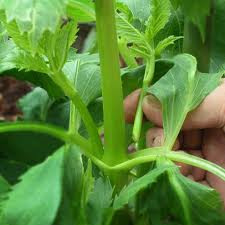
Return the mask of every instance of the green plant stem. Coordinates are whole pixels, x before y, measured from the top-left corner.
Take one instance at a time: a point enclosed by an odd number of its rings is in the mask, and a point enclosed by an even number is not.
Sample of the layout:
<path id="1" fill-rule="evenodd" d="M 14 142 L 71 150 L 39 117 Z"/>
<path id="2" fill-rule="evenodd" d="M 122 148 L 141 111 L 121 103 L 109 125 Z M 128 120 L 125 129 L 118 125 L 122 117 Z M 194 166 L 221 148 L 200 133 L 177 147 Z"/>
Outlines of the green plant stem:
<path id="1" fill-rule="evenodd" d="M 103 170 L 114 171 L 120 172 L 123 171 L 128 171 L 137 166 L 146 163 L 150 162 L 155 161 L 160 157 L 164 157 L 176 162 L 180 162 L 200 168 L 212 173 L 225 181 L 225 169 L 213 163 L 195 156 L 182 152 L 166 151 L 161 147 L 151 148 L 139 151 L 135 153 L 130 154 L 130 159 L 126 161 L 113 166 L 107 164 L 100 160 L 91 153 L 92 148 L 91 144 L 87 140 L 82 137 L 78 135 L 72 135 L 68 132 L 60 128 L 50 125 L 46 125 L 32 123 L 20 122 L 14 123 L 5 123 L 0 125 L 0 133 L 12 132 L 31 131 L 33 132 L 47 134 L 57 138 L 67 143 L 75 144 L 79 146 L 85 155 L 91 159 L 97 166 Z"/>
<path id="2" fill-rule="evenodd" d="M 140 138 L 141 130 L 142 126 L 143 114 L 142 106 L 144 97 L 146 96 L 148 88 L 153 78 L 155 69 L 155 58 L 154 53 L 147 61 L 146 65 L 146 69 L 144 77 L 143 84 L 140 95 L 137 109 L 134 123 L 133 132 L 133 138 L 134 142 L 138 143 Z"/>
<path id="3" fill-rule="evenodd" d="M 86 151 L 90 156 L 91 152 L 91 146 L 89 142 L 85 139 L 79 135 L 71 135 L 65 130 L 55 126 L 48 124 L 29 123 L 25 122 L 17 122 L 13 123 L 4 123 L 0 125 L 0 133 L 10 132 L 14 132 L 31 131 L 36 133 L 40 133 L 47 134 L 54 137 L 59 139 L 62 141 L 69 143 L 75 144 Z"/>
<path id="4" fill-rule="evenodd" d="M 53 74 L 52 78 L 56 84 L 57 83 L 71 100 L 76 107 L 80 114 L 89 133 L 92 144 L 92 149 L 93 153 L 96 157 L 101 158 L 103 154 L 103 149 L 101 141 L 99 136 L 98 131 L 92 118 L 87 108 L 83 102 L 75 88 L 65 75 L 61 72 L 54 71 L 54 76 Z"/>
<path id="5" fill-rule="evenodd" d="M 115 17 L 115 0 L 95 0 L 96 10 L 96 19 L 97 31 L 98 43 L 102 76 L 102 89 L 103 99 L 104 121 L 104 140 L 105 144 L 104 155 L 104 160 L 107 164 L 114 165 L 124 161 L 127 159 L 127 154 L 125 140 L 125 126 L 123 104 L 122 84 L 120 74 L 119 53 L 117 39 Z"/>
<path id="6" fill-rule="evenodd" d="M 131 161 L 133 161 L 128 164 L 134 164 L 138 163 L 131 160 L 133 160 L 141 162 L 140 164 L 150 161 L 154 161 L 159 157 L 164 157 L 176 162 L 180 162 L 193 166 L 197 167 L 212 173 L 225 181 L 225 169 L 211 162 L 192 155 L 188 154 L 184 152 L 180 152 L 168 151 L 162 150 L 162 148 L 154 148 L 152 149 L 146 149 L 130 155 Z M 156 157 L 155 158 L 155 159 L 152 158 Z"/>
<path id="7" fill-rule="evenodd" d="M 198 70 L 201 72 L 205 72 L 205 73 L 209 72 L 210 67 L 211 49 L 211 38 L 212 34 L 213 14 L 213 0 L 212 0 L 211 7 L 211 15 L 205 18 L 206 22 L 205 35 L 204 41 L 199 30 L 196 25 L 195 25 L 191 22 L 189 20 L 185 19 L 184 28 L 183 52 L 188 53 L 196 57 L 198 62 Z"/>
<path id="8" fill-rule="evenodd" d="M 72 101 L 70 101 L 70 113 L 69 128 L 69 132 L 72 134 L 74 134 L 78 133 L 79 123 L 78 125 L 79 121 L 79 118 L 78 111 Z M 80 60 L 77 60 L 76 69 L 75 73 L 74 74 L 73 80 L 73 84 L 76 88 L 76 82 L 79 71 L 80 65 Z"/>

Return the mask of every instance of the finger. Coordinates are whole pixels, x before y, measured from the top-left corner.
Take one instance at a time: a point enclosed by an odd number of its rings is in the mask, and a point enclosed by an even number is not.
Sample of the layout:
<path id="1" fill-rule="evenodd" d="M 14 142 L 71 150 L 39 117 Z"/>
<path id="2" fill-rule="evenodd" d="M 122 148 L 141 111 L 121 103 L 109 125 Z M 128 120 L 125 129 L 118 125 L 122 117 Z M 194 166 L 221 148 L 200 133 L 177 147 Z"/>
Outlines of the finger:
<path id="1" fill-rule="evenodd" d="M 185 176 L 186 176 L 190 175 L 192 170 L 192 166 L 182 163 L 178 162 L 174 164 L 176 164 L 179 168 L 182 175 L 183 174 Z"/>
<path id="2" fill-rule="evenodd" d="M 137 108 L 140 92 L 140 90 L 136 90 L 136 91 L 127 96 L 125 100 L 124 101 L 124 102 L 125 119 L 127 123 L 133 123 L 135 116 Z"/>
<path id="3" fill-rule="evenodd" d="M 221 127 L 225 125 L 225 116 L 224 118 L 225 110 L 225 83 L 223 80 L 223 83 L 218 87 L 209 95 L 204 100 L 197 109 L 190 113 L 188 115 L 185 121 L 184 125 L 184 129 L 201 129 L 206 128 Z M 143 106 L 143 110 L 147 118 L 153 122 L 158 126 L 162 126 L 162 116 L 160 104 L 153 96 L 148 96 L 144 98 Z"/>
<path id="4" fill-rule="evenodd" d="M 146 134 L 146 143 L 147 147 L 159 147 L 163 145 L 164 140 L 164 136 L 163 129 L 161 128 L 150 128 Z M 176 164 L 179 168 L 181 173 L 185 176 L 188 176 L 186 175 L 190 174 L 191 170 L 192 167 L 183 163 L 176 163 Z M 174 145 L 173 150 L 178 150 L 180 147 L 180 139 L 177 139 Z M 182 141 L 182 136 L 181 139 Z"/>
<path id="5" fill-rule="evenodd" d="M 192 175 L 188 175 L 187 178 L 188 178 L 193 181 L 194 181 L 194 177 Z"/>
<path id="6" fill-rule="evenodd" d="M 192 167 L 191 172 L 192 175 L 194 180 L 197 181 L 201 181 L 205 179 L 206 172 L 205 171 L 201 169 L 196 167 Z M 190 150 L 189 153 L 200 158 L 203 158 L 202 152 L 199 150 Z"/>
<path id="7" fill-rule="evenodd" d="M 204 132 L 203 143 L 203 153 L 206 159 L 224 168 L 225 168 L 225 135 L 222 129 L 208 129 Z M 217 190 L 220 193 L 225 205 L 225 182 L 221 179 L 214 175 L 208 172 L 207 174 L 206 172 L 206 179 L 210 186 Z"/>
<path id="8" fill-rule="evenodd" d="M 200 181 L 199 183 L 205 186 L 209 187 L 209 185 L 207 181 Z"/>
<path id="9" fill-rule="evenodd" d="M 146 134 L 146 146 L 149 147 L 159 147 L 163 145 L 164 141 L 164 133 L 162 128 L 158 128 L 157 127 L 149 129 L 147 133 Z M 173 150 L 178 150 L 180 147 L 180 141 L 177 139 L 175 142 L 174 147 L 173 145 Z"/>
<path id="10" fill-rule="evenodd" d="M 183 149 L 193 150 L 198 149 L 200 149 L 202 142 L 202 130 L 193 130 L 189 131 L 185 131 L 181 132 L 183 133 Z"/>

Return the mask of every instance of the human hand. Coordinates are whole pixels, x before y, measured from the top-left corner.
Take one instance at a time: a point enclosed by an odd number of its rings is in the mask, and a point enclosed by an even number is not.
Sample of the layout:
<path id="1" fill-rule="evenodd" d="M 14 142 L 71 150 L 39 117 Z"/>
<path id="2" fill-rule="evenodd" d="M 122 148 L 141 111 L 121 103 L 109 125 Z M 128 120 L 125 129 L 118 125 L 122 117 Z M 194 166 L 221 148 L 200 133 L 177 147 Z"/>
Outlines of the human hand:
<path id="1" fill-rule="evenodd" d="M 199 107 L 188 115 L 185 121 L 181 132 L 174 146 L 174 150 L 182 150 L 196 156 L 200 157 L 217 164 L 225 169 L 225 80 L 223 83 L 208 96 L 206 98 Z M 148 147 L 154 147 L 162 145 L 163 140 L 162 117 L 160 103 L 152 96 L 146 96 L 143 103 L 143 110 L 146 118 L 154 123 L 156 127 L 149 130 L 146 135 L 146 142 Z M 220 193 L 225 205 L 225 182 L 211 173 L 202 170 L 198 168 L 183 164 L 180 164 L 182 174 L 197 182 L 207 185 L 215 189 Z M 133 123 L 139 96 L 139 91 L 137 90 L 127 97 L 124 102 L 125 112 L 125 118 L 128 123 Z"/>

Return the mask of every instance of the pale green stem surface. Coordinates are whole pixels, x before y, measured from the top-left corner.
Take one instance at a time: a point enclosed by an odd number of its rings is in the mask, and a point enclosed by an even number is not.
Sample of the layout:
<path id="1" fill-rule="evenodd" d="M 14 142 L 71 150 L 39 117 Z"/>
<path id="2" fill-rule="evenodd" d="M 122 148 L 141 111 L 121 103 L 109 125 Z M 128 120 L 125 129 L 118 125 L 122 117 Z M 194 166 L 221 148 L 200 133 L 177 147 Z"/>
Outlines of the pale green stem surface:
<path id="1" fill-rule="evenodd" d="M 101 158 L 103 154 L 103 149 L 101 141 L 99 136 L 98 131 L 92 118 L 87 108 L 83 102 L 74 86 L 72 84 L 65 75 L 61 72 L 55 72 L 53 77 L 52 78 L 56 84 L 57 83 L 60 86 L 65 93 L 71 100 L 76 107 L 76 108 L 79 112 L 83 120 L 88 132 L 89 133 L 92 144 L 92 151 L 95 156 L 99 158 Z"/>
<path id="2" fill-rule="evenodd" d="M 166 158 L 176 162 L 180 162 L 200 168 L 209 172 L 219 177 L 225 181 L 225 169 L 213 163 L 195 156 L 182 152 L 166 151 L 161 147 L 151 148 L 139 151 L 135 153 L 130 154 L 130 159 L 122 163 L 112 166 L 109 165 L 100 160 L 91 153 L 92 148 L 90 144 L 87 140 L 82 137 L 78 135 L 71 135 L 67 132 L 60 128 L 50 125 L 46 125 L 31 123 L 19 122 L 14 123 L 5 123 L 0 126 L 0 133 L 11 132 L 30 131 L 38 133 L 42 133 L 50 135 L 59 139 L 67 143 L 75 144 L 79 146 L 85 155 L 91 159 L 98 167 L 104 170 L 113 171 L 128 171 L 137 166 L 148 162 L 155 161 L 160 157 Z"/>
<path id="3" fill-rule="evenodd" d="M 96 12 L 96 20 L 98 43 L 102 76 L 102 91 L 103 99 L 104 121 L 104 155 L 103 159 L 107 164 L 114 165 L 127 159 L 127 154 L 125 140 L 125 125 L 123 105 L 123 101 L 122 84 L 120 74 L 119 52 L 117 40 L 116 26 L 115 15 L 115 0 L 95 0 Z"/>
<path id="4" fill-rule="evenodd" d="M 143 113 L 142 106 L 144 97 L 146 96 L 148 88 L 153 78 L 155 69 L 155 58 L 153 54 L 147 61 L 146 65 L 146 69 L 144 77 L 143 84 L 140 95 L 137 109 L 134 123 L 133 132 L 133 139 L 135 143 L 138 143 L 139 141 L 142 127 Z"/>
<path id="5" fill-rule="evenodd" d="M 78 132 L 79 124 L 78 125 L 79 121 L 79 118 L 78 111 L 72 101 L 70 101 L 70 111 L 69 128 L 69 132 L 72 134 L 76 134 Z M 80 60 L 77 61 L 76 70 L 74 74 L 73 80 L 73 84 L 75 88 L 76 86 L 76 82 L 79 71 L 80 65 Z"/>
<path id="6" fill-rule="evenodd" d="M 38 133 L 48 134 L 49 135 L 57 138 L 64 142 L 71 143 L 78 145 L 80 147 L 90 155 L 91 151 L 91 146 L 89 142 L 85 139 L 79 135 L 71 135 L 65 130 L 55 126 L 48 124 L 29 123 L 23 122 L 16 122 L 14 123 L 5 123 L 0 125 L 0 133 L 11 132 L 17 132 L 28 131 Z"/>

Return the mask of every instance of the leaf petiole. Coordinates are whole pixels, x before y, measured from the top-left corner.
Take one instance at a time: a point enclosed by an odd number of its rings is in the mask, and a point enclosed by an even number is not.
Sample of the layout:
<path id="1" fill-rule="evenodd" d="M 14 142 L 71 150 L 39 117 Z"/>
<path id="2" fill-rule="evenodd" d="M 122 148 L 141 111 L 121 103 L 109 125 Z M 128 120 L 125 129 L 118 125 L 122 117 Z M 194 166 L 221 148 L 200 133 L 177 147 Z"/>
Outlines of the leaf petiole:
<path id="1" fill-rule="evenodd" d="M 54 75 L 52 77 L 53 81 L 60 86 L 65 93 L 71 100 L 76 107 L 80 114 L 89 133 L 92 144 L 92 150 L 95 156 L 99 158 L 101 158 L 103 154 L 103 148 L 98 131 L 92 118 L 87 108 L 83 102 L 76 89 L 61 70 L 60 72 L 55 71 Z"/>
<path id="2" fill-rule="evenodd" d="M 138 143 L 140 138 L 141 130 L 142 126 L 143 114 L 142 106 L 143 100 L 147 93 L 147 90 L 153 78 L 155 69 L 155 58 L 154 53 L 152 56 L 148 58 L 146 65 L 146 69 L 144 77 L 143 84 L 140 95 L 137 109 L 134 123 L 133 132 L 133 139 L 135 143 Z"/>
<path id="3" fill-rule="evenodd" d="M 72 101 L 70 101 L 70 112 L 69 129 L 69 133 L 73 134 L 77 133 L 77 129 L 79 128 L 79 116 L 78 111 Z M 76 86 L 76 82 L 79 71 L 80 65 L 80 60 L 77 60 L 76 63 L 76 71 L 74 73 L 73 82 L 74 86 Z"/>

